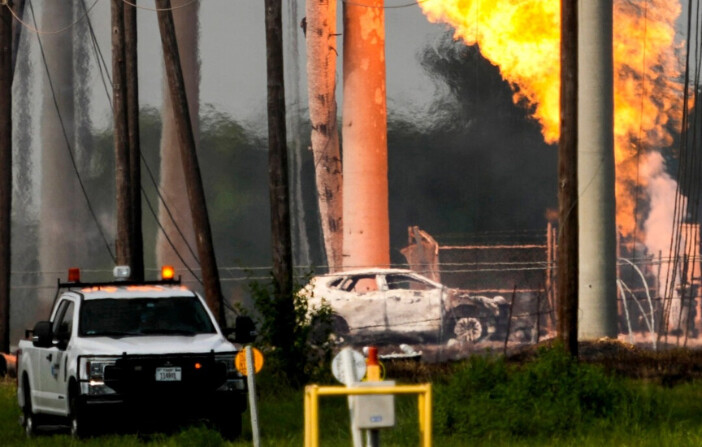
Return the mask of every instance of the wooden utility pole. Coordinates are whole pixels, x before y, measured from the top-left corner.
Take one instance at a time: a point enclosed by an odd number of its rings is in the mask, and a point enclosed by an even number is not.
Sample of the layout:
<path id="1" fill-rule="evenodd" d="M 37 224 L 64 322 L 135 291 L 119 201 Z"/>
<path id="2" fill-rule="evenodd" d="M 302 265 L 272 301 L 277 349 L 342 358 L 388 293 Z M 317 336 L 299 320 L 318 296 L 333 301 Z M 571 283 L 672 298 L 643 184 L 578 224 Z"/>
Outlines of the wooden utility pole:
<path id="1" fill-rule="evenodd" d="M 578 356 L 578 238 L 577 145 L 578 45 L 577 41 L 578 35 L 577 0 L 561 0 L 561 73 L 560 130 L 558 169 L 559 233 L 557 262 L 558 308 L 558 334 L 566 350 L 573 356 Z"/>
<path id="2" fill-rule="evenodd" d="M 127 102 L 126 109 L 128 133 L 129 171 L 130 194 L 129 201 L 131 209 L 131 236 L 129 240 L 131 257 L 131 279 L 139 281 L 144 279 L 143 239 L 142 230 L 141 185 L 141 174 L 140 165 L 141 161 L 140 144 L 138 84 L 137 51 L 137 8 L 123 1 L 124 13 L 126 96 Z M 138 0 L 133 0 L 135 5 Z"/>
<path id="3" fill-rule="evenodd" d="M 192 215 L 197 244 L 198 254 L 200 259 L 206 300 L 209 307 L 217 318 L 220 325 L 226 325 L 222 293 L 213 245 L 211 231 L 202 181 L 197 155 L 195 141 L 193 132 L 176 38 L 170 0 L 156 0 L 156 6 L 158 10 L 158 20 L 164 56 L 165 67 L 182 156 L 183 168 Z"/>
<path id="4" fill-rule="evenodd" d="M 9 9 L 10 5 L 0 5 L 0 352 L 9 352 L 10 346 L 10 286 L 11 264 L 11 210 L 12 188 L 12 80 L 13 75 L 12 66 L 12 29 L 13 19 Z"/>
<path id="5" fill-rule="evenodd" d="M 124 3 L 120 0 L 111 0 L 112 40 L 113 105 L 114 139 L 115 157 L 117 225 L 116 256 L 116 264 L 121 265 L 127 265 L 131 267 L 133 258 L 131 238 L 133 234 L 133 222 L 131 204 L 131 188 L 127 112 L 126 66 L 125 57 Z"/>
<path id="6" fill-rule="evenodd" d="M 294 310 L 292 294 L 292 252 L 286 136 L 282 25 L 282 0 L 265 0 L 266 55 L 267 65 L 267 99 L 269 158 L 269 182 L 271 217 L 273 268 L 276 306 L 277 310 L 276 317 L 277 321 L 274 326 L 273 343 L 281 349 L 284 363 L 290 360 L 287 356 L 291 353 L 292 341 L 292 332 L 294 325 Z"/>

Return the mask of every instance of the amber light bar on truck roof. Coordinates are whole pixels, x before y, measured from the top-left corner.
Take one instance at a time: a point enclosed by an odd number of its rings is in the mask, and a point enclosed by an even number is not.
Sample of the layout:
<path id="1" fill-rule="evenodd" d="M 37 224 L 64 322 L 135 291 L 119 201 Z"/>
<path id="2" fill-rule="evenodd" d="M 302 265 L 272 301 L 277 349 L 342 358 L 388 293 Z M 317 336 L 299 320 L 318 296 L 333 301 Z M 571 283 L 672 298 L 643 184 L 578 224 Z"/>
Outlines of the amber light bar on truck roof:
<path id="1" fill-rule="evenodd" d="M 92 282 L 82 282 L 80 276 L 80 269 L 73 267 L 68 269 L 68 281 L 64 282 L 58 281 L 58 288 L 96 288 L 112 286 L 126 286 L 143 285 L 147 286 L 154 285 L 179 285 L 181 281 L 180 277 L 175 278 L 175 271 L 173 267 L 169 265 L 164 265 L 161 269 L 161 280 L 150 280 L 136 281 L 128 279 L 130 272 L 128 266 L 116 266 L 113 272 L 116 276 L 115 280 L 110 281 Z"/>

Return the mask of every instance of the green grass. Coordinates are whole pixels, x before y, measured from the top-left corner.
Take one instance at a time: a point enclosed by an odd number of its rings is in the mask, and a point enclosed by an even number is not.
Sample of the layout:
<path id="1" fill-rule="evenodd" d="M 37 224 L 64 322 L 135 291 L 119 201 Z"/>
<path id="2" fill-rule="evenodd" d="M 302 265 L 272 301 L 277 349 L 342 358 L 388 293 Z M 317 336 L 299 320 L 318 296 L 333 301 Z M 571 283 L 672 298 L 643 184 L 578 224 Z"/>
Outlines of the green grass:
<path id="1" fill-rule="evenodd" d="M 390 376 L 407 383 L 407 377 L 420 377 L 418 381 L 429 380 L 433 382 L 434 446 L 656 446 L 702 446 L 702 382 L 683 383 L 673 387 L 665 387 L 652 382 L 620 378 L 604 372 L 601 367 L 573 362 L 556 351 L 544 350 L 537 361 L 521 365 L 508 364 L 499 358 L 474 358 L 458 364 L 428 369 L 426 365 L 389 370 Z M 235 443 L 226 442 L 215 432 L 202 427 L 186 427 L 172 435 L 159 434 L 142 437 L 135 435 L 105 435 L 82 441 L 75 440 L 64 434 L 44 435 L 28 440 L 18 424 L 19 410 L 16 404 L 14 380 L 0 380 L 0 446 L 98 446 L 102 447 L 153 446 L 251 446 L 250 414 L 245 413 L 243 437 Z M 283 386 L 275 376 L 264 374 L 258 376 L 259 412 L 262 446 L 303 446 L 303 392 Z M 322 446 L 349 446 L 348 410 L 344 398 L 322 397 L 320 401 L 320 433 Z M 418 446 L 416 396 L 397 396 L 396 401 L 397 427 L 383 432 L 381 446 Z"/>

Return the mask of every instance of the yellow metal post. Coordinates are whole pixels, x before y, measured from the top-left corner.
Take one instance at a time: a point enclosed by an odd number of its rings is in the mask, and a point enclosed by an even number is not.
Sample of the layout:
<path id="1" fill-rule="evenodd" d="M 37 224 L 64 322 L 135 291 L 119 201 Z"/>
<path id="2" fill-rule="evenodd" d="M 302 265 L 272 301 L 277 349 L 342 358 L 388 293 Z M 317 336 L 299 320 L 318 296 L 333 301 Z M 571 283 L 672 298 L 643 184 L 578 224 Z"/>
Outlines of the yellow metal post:
<path id="1" fill-rule="evenodd" d="M 417 400 L 418 406 L 418 416 L 419 424 L 420 442 L 424 445 L 423 443 L 425 428 L 426 417 L 425 412 L 426 410 L 424 402 L 425 401 L 425 397 L 424 393 L 420 393 Z"/>
<path id="2" fill-rule="evenodd" d="M 424 430 L 423 435 L 424 447 L 431 447 L 432 443 L 432 394 L 431 385 L 427 384 L 425 393 L 422 395 L 423 397 L 425 407 L 424 412 Z"/>
<path id="3" fill-rule="evenodd" d="M 304 445 L 305 447 L 309 446 L 311 434 L 311 425 L 313 422 L 310 413 L 311 401 L 309 387 L 306 387 L 304 394 Z"/>
<path id="4" fill-rule="evenodd" d="M 384 394 L 418 394 L 418 416 L 420 428 L 420 445 L 424 447 L 431 447 L 432 437 L 432 423 L 431 384 L 423 384 L 421 385 L 408 385 L 386 386 L 353 388 L 349 387 L 308 385 L 305 389 L 304 404 L 305 421 L 304 425 L 305 435 L 304 443 L 305 447 L 319 447 L 319 431 L 318 427 L 319 419 L 319 396 L 338 396 Z"/>

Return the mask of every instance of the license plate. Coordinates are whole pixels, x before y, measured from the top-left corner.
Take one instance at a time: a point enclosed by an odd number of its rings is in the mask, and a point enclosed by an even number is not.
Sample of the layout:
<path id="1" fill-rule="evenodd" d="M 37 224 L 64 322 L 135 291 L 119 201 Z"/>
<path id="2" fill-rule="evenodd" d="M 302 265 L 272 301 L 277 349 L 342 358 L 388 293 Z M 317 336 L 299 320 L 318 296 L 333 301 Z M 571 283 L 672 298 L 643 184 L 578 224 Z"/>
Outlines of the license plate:
<path id="1" fill-rule="evenodd" d="M 161 368 L 156 368 L 155 373 L 156 374 L 155 379 L 157 381 L 181 381 L 181 367 L 159 367 Z"/>

